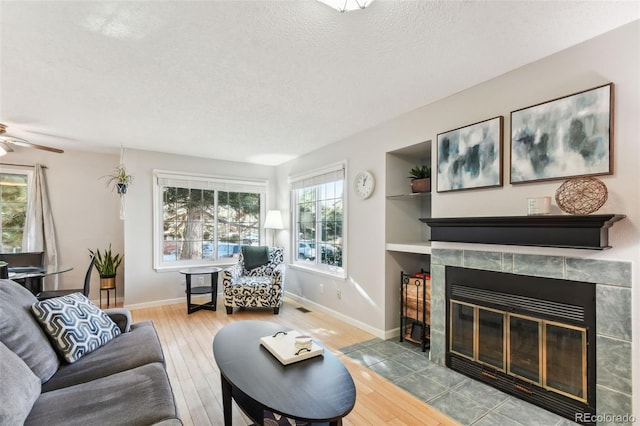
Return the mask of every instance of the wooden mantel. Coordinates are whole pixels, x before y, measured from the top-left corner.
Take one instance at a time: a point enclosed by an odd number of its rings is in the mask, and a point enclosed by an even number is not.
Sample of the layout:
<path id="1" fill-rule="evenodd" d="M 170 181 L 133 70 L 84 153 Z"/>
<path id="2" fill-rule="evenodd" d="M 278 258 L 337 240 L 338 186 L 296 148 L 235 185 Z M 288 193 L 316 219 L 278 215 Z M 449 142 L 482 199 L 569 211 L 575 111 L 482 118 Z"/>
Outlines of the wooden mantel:
<path id="1" fill-rule="evenodd" d="M 608 229 L 617 221 L 627 217 L 624 215 L 608 214 L 579 216 L 563 215 L 517 216 L 485 217 L 435 218 L 421 218 L 431 229 L 431 241 L 474 243 L 553 247 L 588 249 L 599 250 L 610 248 L 608 238 Z"/>

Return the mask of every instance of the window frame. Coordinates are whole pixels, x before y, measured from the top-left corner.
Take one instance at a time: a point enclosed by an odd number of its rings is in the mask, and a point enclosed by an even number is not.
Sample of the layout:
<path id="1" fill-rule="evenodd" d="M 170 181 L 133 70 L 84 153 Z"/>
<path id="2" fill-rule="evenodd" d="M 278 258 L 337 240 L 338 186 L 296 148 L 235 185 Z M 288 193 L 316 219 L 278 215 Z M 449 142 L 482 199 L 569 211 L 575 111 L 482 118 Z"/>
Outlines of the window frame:
<path id="1" fill-rule="evenodd" d="M 266 241 L 266 236 L 263 224 L 266 213 L 266 206 L 269 181 L 265 179 L 247 179 L 223 176 L 164 170 L 153 170 L 153 198 L 152 202 L 153 210 L 153 268 L 157 271 L 174 271 L 186 268 L 216 265 L 231 265 L 236 263 L 238 259 L 230 258 L 225 258 L 213 260 L 209 259 L 196 259 L 165 261 L 163 257 L 164 228 L 163 189 L 166 185 L 161 184 L 161 180 L 171 180 L 198 183 L 206 185 L 212 190 L 216 191 L 215 204 L 214 210 L 216 217 L 215 235 L 214 240 L 218 242 L 217 228 L 218 192 L 243 192 L 260 194 L 259 231 L 259 245 Z"/>
<path id="2" fill-rule="evenodd" d="M 346 279 L 348 275 L 348 213 L 347 209 L 348 203 L 347 161 L 341 161 L 297 175 L 291 175 L 288 180 L 289 184 L 290 201 L 291 221 L 293 229 L 291 233 L 291 261 L 289 266 L 293 268 L 328 276 L 340 279 Z M 319 258 L 316 252 L 316 258 L 313 262 L 298 259 L 298 243 L 299 241 L 297 229 L 298 218 L 297 197 L 296 191 L 300 188 L 293 188 L 302 181 L 312 181 L 322 176 L 342 169 L 343 176 L 342 179 L 343 184 L 342 203 L 342 266 L 338 267 L 321 263 L 317 260 Z M 318 232 L 316 227 L 316 247 L 318 243 Z M 302 186 L 303 188 L 320 185 L 317 184 Z M 316 198 L 315 202 L 316 204 L 320 201 Z M 316 226 L 318 222 L 316 216 Z"/>
<path id="3" fill-rule="evenodd" d="M 26 193 L 27 203 L 24 224 L 27 225 L 27 218 L 31 203 L 32 203 L 32 196 L 34 181 L 34 172 L 33 168 L 25 169 L 19 166 L 19 167 L 2 165 L 0 172 L 5 174 L 9 174 L 24 175 L 27 177 L 27 195 Z M 23 243 L 21 242 L 20 252 L 22 252 Z M 22 241 L 24 241 L 24 226 L 23 227 L 23 232 Z M 4 247 L 1 241 L 0 242 L 0 247 Z M 0 231 L 2 230 L 2 226 L 0 223 Z"/>

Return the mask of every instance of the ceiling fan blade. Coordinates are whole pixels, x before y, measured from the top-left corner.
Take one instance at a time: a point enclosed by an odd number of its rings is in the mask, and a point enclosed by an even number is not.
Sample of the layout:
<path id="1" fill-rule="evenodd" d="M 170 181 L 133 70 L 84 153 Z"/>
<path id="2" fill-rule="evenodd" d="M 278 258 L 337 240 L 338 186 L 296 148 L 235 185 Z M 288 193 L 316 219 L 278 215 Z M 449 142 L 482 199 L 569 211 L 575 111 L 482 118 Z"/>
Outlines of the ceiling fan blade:
<path id="1" fill-rule="evenodd" d="M 60 154 L 64 152 L 63 150 L 30 142 L 24 139 L 12 136 L 6 134 L 7 130 L 7 126 L 1 123 L 0 124 L 0 143 L 7 146 L 11 144 L 21 146 L 28 148 L 32 148 L 41 149 L 45 151 L 54 152 Z"/>
<path id="2" fill-rule="evenodd" d="M 11 136 L 3 135 L 5 136 L 0 136 L 0 141 L 1 141 L 7 144 L 12 144 L 24 147 L 30 148 L 34 148 L 51 152 L 58 153 L 64 153 L 64 151 L 60 149 L 32 143 L 20 138 L 18 138 Z"/>
<path id="3" fill-rule="evenodd" d="M 7 126 L 1 123 L 0 124 L 0 141 L 3 145 L 7 145 L 12 144 L 16 145 L 30 148 L 34 148 L 56 153 L 64 153 L 63 150 L 33 143 L 21 138 L 12 136 L 6 134 L 6 130 Z"/>
<path id="4" fill-rule="evenodd" d="M 10 144 L 6 143 L 0 141 L 0 149 L 4 150 L 6 154 L 7 153 L 15 151 L 11 148 Z"/>

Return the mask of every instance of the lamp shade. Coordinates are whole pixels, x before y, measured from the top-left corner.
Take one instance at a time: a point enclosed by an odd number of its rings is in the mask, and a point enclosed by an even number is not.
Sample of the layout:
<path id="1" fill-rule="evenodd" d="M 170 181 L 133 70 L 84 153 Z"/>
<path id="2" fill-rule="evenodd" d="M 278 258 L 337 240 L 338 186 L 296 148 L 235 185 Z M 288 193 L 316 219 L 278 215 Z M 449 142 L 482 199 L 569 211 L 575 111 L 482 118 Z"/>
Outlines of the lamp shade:
<path id="1" fill-rule="evenodd" d="M 267 213 L 264 225 L 264 229 L 284 229 L 283 222 L 281 212 L 278 210 L 269 210 Z"/>

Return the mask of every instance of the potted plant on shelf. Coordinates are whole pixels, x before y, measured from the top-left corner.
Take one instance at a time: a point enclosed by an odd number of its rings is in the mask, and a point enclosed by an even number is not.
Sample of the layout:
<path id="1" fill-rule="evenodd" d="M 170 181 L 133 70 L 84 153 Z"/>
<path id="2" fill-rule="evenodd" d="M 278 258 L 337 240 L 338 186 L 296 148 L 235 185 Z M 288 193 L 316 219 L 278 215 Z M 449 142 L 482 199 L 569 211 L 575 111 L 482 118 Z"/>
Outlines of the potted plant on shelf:
<path id="1" fill-rule="evenodd" d="M 115 282 L 117 271 L 124 257 L 119 254 L 112 254 L 111 243 L 108 249 L 102 252 L 98 249 L 94 251 L 89 249 L 90 254 L 95 257 L 94 265 L 98 272 L 100 277 L 101 289 L 115 288 Z"/>
<path id="2" fill-rule="evenodd" d="M 411 179 L 411 188 L 413 193 L 426 193 L 431 192 L 431 168 L 425 165 L 420 166 L 416 165 L 410 170 L 409 175 L 409 179 Z"/>
<path id="3" fill-rule="evenodd" d="M 126 194 L 128 186 L 132 183 L 133 179 L 133 175 L 127 174 L 125 166 L 121 164 L 115 168 L 114 172 L 110 175 L 104 176 L 107 180 L 106 185 L 108 186 L 113 184 L 118 194 Z"/>

